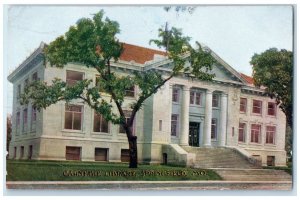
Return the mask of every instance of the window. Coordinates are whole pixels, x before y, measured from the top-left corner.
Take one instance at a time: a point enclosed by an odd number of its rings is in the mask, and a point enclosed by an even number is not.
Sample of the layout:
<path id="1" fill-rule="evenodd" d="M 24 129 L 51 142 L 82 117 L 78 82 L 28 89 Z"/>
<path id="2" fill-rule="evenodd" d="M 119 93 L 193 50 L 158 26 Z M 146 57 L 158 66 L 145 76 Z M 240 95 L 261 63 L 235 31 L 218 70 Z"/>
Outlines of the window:
<path id="1" fill-rule="evenodd" d="M 135 95 L 135 86 L 133 86 L 127 89 L 125 89 L 125 96 L 130 97 L 134 97 Z"/>
<path id="2" fill-rule="evenodd" d="M 261 141 L 261 125 L 253 124 L 251 126 L 251 142 L 256 143 L 260 143 Z"/>
<path id="3" fill-rule="evenodd" d="M 159 120 L 159 131 L 162 131 L 162 120 Z"/>
<path id="4" fill-rule="evenodd" d="M 217 137 L 217 119 L 213 118 L 211 122 L 211 139 L 216 139 Z"/>
<path id="5" fill-rule="evenodd" d="M 81 148 L 82 147 L 75 147 L 67 146 L 66 149 L 66 160 L 80 160 Z"/>
<path id="6" fill-rule="evenodd" d="M 275 156 L 267 156 L 267 166 L 275 166 Z"/>
<path id="7" fill-rule="evenodd" d="M 131 115 L 131 111 L 125 111 L 127 110 L 124 111 L 125 119 L 126 123 L 128 123 L 130 119 Z M 119 133 L 126 133 L 126 132 L 122 125 L 120 125 L 119 128 Z M 133 122 L 132 131 L 134 134 L 134 126 L 135 122 Z"/>
<path id="8" fill-rule="evenodd" d="M 39 79 L 38 80 L 38 75 L 36 71 L 35 73 L 33 73 L 32 77 L 32 81 L 38 81 Z"/>
<path id="9" fill-rule="evenodd" d="M 24 156 L 24 146 L 21 146 L 20 151 L 20 158 L 23 158 Z"/>
<path id="10" fill-rule="evenodd" d="M 95 161 L 108 161 L 108 149 L 106 148 L 95 148 Z"/>
<path id="11" fill-rule="evenodd" d="M 273 116 L 277 115 L 276 114 L 276 104 L 272 102 L 268 102 L 268 112 L 267 110 L 268 115 Z"/>
<path id="12" fill-rule="evenodd" d="M 130 160 L 130 153 L 129 149 L 121 149 L 121 162 L 129 162 Z"/>
<path id="13" fill-rule="evenodd" d="M 29 160 L 32 159 L 33 151 L 33 146 L 31 145 L 30 144 L 28 154 L 28 158 Z"/>
<path id="14" fill-rule="evenodd" d="M 190 94 L 190 104 L 195 105 L 201 105 L 201 92 L 199 91 L 191 91 Z"/>
<path id="15" fill-rule="evenodd" d="M 275 144 L 275 137 L 276 127 L 274 126 L 267 126 L 266 129 L 266 144 Z"/>
<path id="16" fill-rule="evenodd" d="M 66 105 L 65 108 L 65 129 L 77 130 L 81 130 L 82 118 L 82 106 L 74 105 Z"/>
<path id="17" fill-rule="evenodd" d="M 84 73 L 75 71 L 71 71 L 67 70 L 66 73 L 66 81 L 68 86 L 72 86 L 78 81 L 84 80 L 83 79 Z"/>
<path id="18" fill-rule="evenodd" d="M 262 101 L 257 100 L 253 100 L 253 105 L 252 112 L 256 114 L 261 114 L 262 106 Z"/>
<path id="19" fill-rule="evenodd" d="M 17 112 L 16 119 L 16 126 L 17 132 L 20 126 L 20 112 Z"/>
<path id="20" fill-rule="evenodd" d="M 14 150 L 13 159 L 16 159 L 17 149 L 17 147 L 14 147 Z"/>
<path id="21" fill-rule="evenodd" d="M 246 124 L 244 123 L 239 123 L 239 134 L 238 141 L 241 142 L 245 142 L 246 136 L 245 138 L 246 132 Z"/>
<path id="22" fill-rule="evenodd" d="M 240 98 L 240 112 L 245 113 L 246 113 L 247 107 L 247 99 L 245 98 Z"/>
<path id="23" fill-rule="evenodd" d="M 217 94 L 213 94 L 212 97 L 212 107 L 219 107 L 219 95 Z"/>
<path id="24" fill-rule="evenodd" d="M 108 133 L 108 123 L 104 118 L 102 115 L 98 114 L 95 111 L 94 114 L 94 126 L 93 131 L 96 132 L 101 132 Z"/>
<path id="25" fill-rule="evenodd" d="M 28 77 L 25 81 L 25 86 L 26 88 L 29 84 L 29 80 Z"/>
<path id="26" fill-rule="evenodd" d="M 27 108 L 23 110 L 23 132 L 26 132 L 27 130 L 28 115 L 28 113 Z"/>
<path id="27" fill-rule="evenodd" d="M 18 100 L 21 96 L 21 85 L 18 85 L 17 88 L 17 98 Z"/>
<path id="28" fill-rule="evenodd" d="M 31 116 L 31 131 L 35 131 L 36 129 L 36 109 L 33 105 L 32 107 Z"/>
<path id="29" fill-rule="evenodd" d="M 178 126 L 178 119 L 179 121 L 178 116 L 177 114 L 172 114 L 171 119 L 171 136 L 177 136 Z"/>
<path id="30" fill-rule="evenodd" d="M 180 91 L 179 93 L 179 88 L 174 87 L 173 90 L 172 97 L 172 101 L 175 102 L 179 102 L 179 97 Z"/>

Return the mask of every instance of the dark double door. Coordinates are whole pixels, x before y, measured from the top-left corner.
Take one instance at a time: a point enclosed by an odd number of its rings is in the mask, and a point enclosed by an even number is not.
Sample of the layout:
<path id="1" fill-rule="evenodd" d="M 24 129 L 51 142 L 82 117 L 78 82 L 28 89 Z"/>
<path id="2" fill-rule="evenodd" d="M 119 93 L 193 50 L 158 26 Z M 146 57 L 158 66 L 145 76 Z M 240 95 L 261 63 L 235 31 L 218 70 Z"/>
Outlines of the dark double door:
<path id="1" fill-rule="evenodd" d="M 190 122 L 189 125 L 189 146 L 197 146 L 198 148 L 199 144 L 200 126 L 200 123 L 196 122 Z"/>

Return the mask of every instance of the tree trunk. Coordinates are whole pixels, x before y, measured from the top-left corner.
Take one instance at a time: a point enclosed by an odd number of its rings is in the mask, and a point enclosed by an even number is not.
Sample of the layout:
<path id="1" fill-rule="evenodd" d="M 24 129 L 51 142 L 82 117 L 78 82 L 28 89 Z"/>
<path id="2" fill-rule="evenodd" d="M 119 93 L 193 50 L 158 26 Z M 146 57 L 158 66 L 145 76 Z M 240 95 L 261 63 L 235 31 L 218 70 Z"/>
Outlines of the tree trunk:
<path id="1" fill-rule="evenodd" d="M 138 164 L 137 160 L 138 156 L 137 158 L 137 138 L 136 136 L 132 136 L 128 138 L 129 144 L 130 159 L 129 168 L 137 168 L 137 162 Z"/>

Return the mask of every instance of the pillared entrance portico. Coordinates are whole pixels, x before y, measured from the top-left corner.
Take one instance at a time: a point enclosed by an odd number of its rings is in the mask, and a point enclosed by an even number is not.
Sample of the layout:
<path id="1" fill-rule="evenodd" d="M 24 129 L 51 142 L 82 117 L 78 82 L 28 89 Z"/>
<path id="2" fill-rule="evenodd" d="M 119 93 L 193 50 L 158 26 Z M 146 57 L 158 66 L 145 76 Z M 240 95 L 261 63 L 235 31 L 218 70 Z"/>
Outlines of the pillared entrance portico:
<path id="1" fill-rule="evenodd" d="M 190 115 L 189 111 L 190 101 L 190 91 L 191 87 L 183 84 L 182 89 L 182 95 L 180 124 L 179 139 L 179 145 L 184 146 L 189 146 L 189 137 Z M 205 106 L 204 127 L 203 132 L 199 131 L 199 134 L 203 134 L 201 143 L 199 143 L 199 147 L 200 146 L 210 147 L 212 145 L 211 138 L 211 134 L 212 112 L 212 104 L 213 90 L 206 90 L 205 95 Z M 216 144 L 219 146 L 225 146 L 226 142 L 227 117 L 227 95 L 223 91 L 220 96 L 220 122 L 218 123 L 220 127 L 218 129 L 219 131 L 217 139 L 218 143 Z M 200 138 L 200 136 L 197 137 Z"/>

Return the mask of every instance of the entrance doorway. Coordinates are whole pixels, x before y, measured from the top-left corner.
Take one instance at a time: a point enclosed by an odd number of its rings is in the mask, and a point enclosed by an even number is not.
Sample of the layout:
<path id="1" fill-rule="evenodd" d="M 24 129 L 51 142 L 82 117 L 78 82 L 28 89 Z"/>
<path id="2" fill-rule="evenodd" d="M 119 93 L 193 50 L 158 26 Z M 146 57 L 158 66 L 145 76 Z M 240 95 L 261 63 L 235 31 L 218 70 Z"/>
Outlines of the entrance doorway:
<path id="1" fill-rule="evenodd" d="M 200 123 L 196 122 L 190 122 L 189 125 L 189 146 L 194 146 L 198 147 L 199 145 L 199 137 L 200 133 L 199 131 L 200 127 Z"/>

